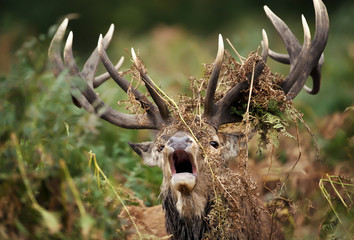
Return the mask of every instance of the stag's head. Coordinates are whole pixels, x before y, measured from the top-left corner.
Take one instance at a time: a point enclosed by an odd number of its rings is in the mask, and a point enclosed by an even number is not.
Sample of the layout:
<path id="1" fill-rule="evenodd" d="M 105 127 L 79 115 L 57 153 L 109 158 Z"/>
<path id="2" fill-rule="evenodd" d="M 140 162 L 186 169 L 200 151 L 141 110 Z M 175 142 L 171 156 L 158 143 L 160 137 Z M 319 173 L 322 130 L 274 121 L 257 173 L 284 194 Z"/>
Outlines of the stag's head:
<path id="1" fill-rule="evenodd" d="M 163 182 L 161 188 L 162 198 L 170 197 L 175 205 L 180 215 L 186 217 L 203 217 L 205 210 L 212 185 L 212 181 L 210 163 L 213 159 L 219 159 L 219 162 L 227 167 L 229 159 L 236 157 L 241 146 L 241 134 L 236 134 L 219 133 L 207 123 L 202 123 L 198 126 L 193 123 L 188 124 L 187 128 L 184 123 L 178 121 L 168 126 L 159 132 L 155 141 L 140 143 L 129 143 L 133 150 L 137 153 L 144 159 L 144 163 L 149 166 L 157 166 L 161 168 L 163 173 Z"/>
<path id="2" fill-rule="evenodd" d="M 185 121 L 170 101 L 148 76 L 144 67 L 132 48 L 132 57 L 136 68 L 139 72 L 151 97 L 148 98 L 131 85 L 118 71 L 121 61 L 115 67 L 111 62 L 105 51 L 113 35 L 113 24 L 104 37 L 100 36 L 97 47 L 85 64 L 81 72 L 74 60 L 72 49 L 73 35 L 70 31 L 64 50 L 64 58 L 61 57 L 61 43 L 66 31 L 68 20 L 64 20 L 58 29 L 52 41 L 49 51 L 49 55 L 54 75 L 58 76 L 65 68 L 69 69 L 69 74 L 84 80 L 82 86 L 72 85 L 72 96 L 76 105 L 119 127 L 133 129 L 154 129 L 159 131 L 155 140 L 151 142 L 137 143 L 130 143 L 131 148 L 142 157 L 146 165 L 161 167 L 163 174 L 162 197 L 169 194 L 179 214 L 185 217 L 202 217 L 207 206 L 212 181 L 210 165 L 207 158 L 211 156 L 226 168 L 229 161 L 238 155 L 241 146 L 245 143 L 241 134 L 235 133 L 229 134 L 218 131 L 220 126 L 229 123 L 234 123 L 242 121 L 242 117 L 230 110 L 244 104 L 240 101 L 245 93 L 250 87 L 251 81 L 262 75 L 268 56 L 279 62 L 290 64 L 290 70 L 288 76 L 277 86 L 283 91 L 286 100 L 292 100 L 304 86 L 307 93 L 316 94 L 319 90 L 321 77 L 320 70 L 323 60 L 323 52 L 327 40 L 329 23 L 326 9 L 321 0 L 314 0 L 316 19 L 316 31 L 312 42 L 308 26 L 304 17 L 302 17 L 304 32 L 304 41 L 302 45 L 283 21 L 274 14 L 268 7 L 264 7 L 266 14 L 280 35 L 286 47 L 288 54 L 280 54 L 269 49 L 267 35 L 263 29 L 262 54 L 255 63 L 253 71 L 244 74 L 245 79 L 234 85 L 220 98 L 216 100 L 215 95 L 218 84 L 218 80 L 224 57 L 224 44 L 220 34 L 217 56 L 214 62 L 203 100 L 204 112 L 199 116 L 190 117 L 190 121 Z M 118 112 L 104 103 L 93 89 L 111 78 L 126 92 L 133 95 L 144 111 L 140 116 Z M 108 73 L 95 77 L 98 65 L 101 61 L 105 67 Z M 313 80 L 313 89 L 305 87 L 305 81 L 310 74 Z"/>

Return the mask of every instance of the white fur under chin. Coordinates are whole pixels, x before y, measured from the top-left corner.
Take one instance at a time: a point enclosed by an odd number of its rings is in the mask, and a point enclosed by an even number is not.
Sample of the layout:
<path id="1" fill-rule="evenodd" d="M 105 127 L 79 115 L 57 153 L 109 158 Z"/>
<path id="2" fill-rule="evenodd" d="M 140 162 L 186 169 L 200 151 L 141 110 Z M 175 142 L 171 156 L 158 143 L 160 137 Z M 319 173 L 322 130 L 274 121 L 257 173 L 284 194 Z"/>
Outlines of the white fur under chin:
<path id="1" fill-rule="evenodd" d="M 202 218 L 206 204 L 206 198 L 201 195 L 201 194 L 196 192 L 194 188 L 196 187 L 197 180 L 197 176 L 193 174 L 189 173 L 179 173 L 172 176 L 171 181 L 171 186 L 174 191 L 177 198 L 176 207 L 180 215 L 187 218 L 197 217 Z"/>
<path id="2" fill-rule="evenodd" d="M 186 218 L 197 217 L 202 217 L 206 203 L 206 199 L 202 197 L 194 192 L 193 192 L 189 194 L 182 194 L 181 192 L 177 191 L 177 200 L 176 207 L 181 216 L 188 217 Z"/>
<path id="3" fill-rule="evenodd" d="M 190 173 L 179 173 L 172 176 L 171 181 L 172 187 L 176 190 L 183 193 L 187 194 L 193 191 L 194 188 L 196 184 L 196 176 Z"/>

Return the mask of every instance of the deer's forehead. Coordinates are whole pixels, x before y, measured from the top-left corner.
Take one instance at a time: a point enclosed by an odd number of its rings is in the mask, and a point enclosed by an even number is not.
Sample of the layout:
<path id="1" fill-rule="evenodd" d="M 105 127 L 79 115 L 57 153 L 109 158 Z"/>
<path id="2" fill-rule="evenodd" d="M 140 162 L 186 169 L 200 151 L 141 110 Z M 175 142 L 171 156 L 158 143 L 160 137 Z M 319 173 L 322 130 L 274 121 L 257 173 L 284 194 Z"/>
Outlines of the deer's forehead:
<path id="1" fill-rule="evenodd" d="M 169 131 L 171 132 L 161 134 L 158 138 L 160 138 L 160 140 L 165 141 L 165 142 L 172 138 L 173 137 L 177 137 L 179 138 L 189 136 L 187 137 L 193 138 L 192 134 L 188 132 L 179 130 L 174 130 L 176 131 Z"/>
<path id="2" fill-rule="evenodd" d="M 197 139 L 197 141 L 202 141 L 200 142 L 209 141 L 215 141 L 220 142 L 219 135 L 216 130 L 204 130 L 206 129 L 198 131 L 193 131 L 193 134 L 190 132 L 182 130 L 167 131 L 162 133 L 158 135 L 155 142 L 158 143 L 165 142 L 169 141 L 172 137 L 181 138 L 188 137 L 193 140 Z"/>

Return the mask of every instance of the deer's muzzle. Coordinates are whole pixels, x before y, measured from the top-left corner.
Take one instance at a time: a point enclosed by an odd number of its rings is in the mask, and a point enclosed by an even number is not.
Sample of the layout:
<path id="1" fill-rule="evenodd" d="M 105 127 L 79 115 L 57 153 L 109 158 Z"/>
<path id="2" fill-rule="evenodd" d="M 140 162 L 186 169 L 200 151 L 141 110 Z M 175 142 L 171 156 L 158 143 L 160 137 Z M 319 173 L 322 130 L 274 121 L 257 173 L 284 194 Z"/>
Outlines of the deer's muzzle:
<path id="1" fill-rule="evenodd" d="M 171 175 L 171 183 L 173 188 L 182 193 L 187 193 L 191 192 L 194 188 L 196 183 L 197 175 L 197 171 L 196 160 L 195 158 L 196 154 L 193 145 L 196 143 L 188 136 L 172 136 L 167 145 L 168 153 L 168 158 L 170 167 Z"/>

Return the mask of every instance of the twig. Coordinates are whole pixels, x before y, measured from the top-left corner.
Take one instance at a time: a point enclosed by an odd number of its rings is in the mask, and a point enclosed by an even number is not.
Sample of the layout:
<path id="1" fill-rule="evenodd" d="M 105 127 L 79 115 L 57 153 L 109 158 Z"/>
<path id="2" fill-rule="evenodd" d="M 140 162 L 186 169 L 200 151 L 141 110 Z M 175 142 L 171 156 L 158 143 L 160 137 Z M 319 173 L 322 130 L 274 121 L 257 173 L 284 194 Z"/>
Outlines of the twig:
<path id="1" fill-rule="evenodd" d="M 342 203 L 346 208 L 348 211 L 348 207 L 347 205 L 338 191 L 334 185 L 334 184 L 331 178 L 328 174 L 327 172 L 326 175 L 327 176 L 332 187 L 337 195 L 340 199 Z"/>
<path id="2" fill-rule="evenodd" d="M 332 210 L 336 216 L 340 223 L 342 223 L 341 218 L 340 220 L 339 216 L 335 210 L 335 209 L 331 201 L 330 195 L 326 189 L 325 188 L 323 183 L 323 179 L 320 179 L 319 183 L 319 187 L 323 195 L 326 199 L 330 206 Z"/>
<path id="3" fill-rule="evenodd" d="M 139 237 L 139 239 L 143 239 L 141 234 L 133 218 L 125 204 L 123 200 L 114 188 L 114 187 L 104 173 L 100 168 L 97 162 L 96 155 L 90 151 L 89 154 L 89 167 L 93 161 L 93 163 L 95 168 L 95 176 L 96 174 L 96 170 L 98 174 L 97 176 L 98 178 L 100 173 L 107 183 L 111 188 L 113 192 L 121 203 L 124 209 L 128 215 L 132 222 L 136 230 Z"/>
<path id="4" fill-rule="evenodd" d="M 292 172 L 298 163 L 300 159 L 302 154 L 301 147 L 299 132 L 299 130 L 298 125 L 296 120 L 295 119 L 296 131 L 297 137 L 298 151 L 299 151 L 297 160 L 296 161 L 289 172 L 288 173 L 282 184 L 281 188 L 280 188 L 278 196 L 280 196 L 282 192 L 282 190 L 285 185 L 285 184 L 289 177 Z"/>
<path id="5" fill-rule="evenodd" d="M 234 198 L 227 190 L 224 186 L 224 185 L 221 181 L 219 177 L 216 177 L 220 184 L 224 190 L 231 198 L 237 205 L 238 203 Z"/>
<path id="6" fill-rule="evenodd" d="M 267 173 L 266 178 L 264 181 L 264 188 L 265 188 L 270 192 L 274 194 L 272 190 L 266 185 L 266 183 L 268 179 L 270 171 L 273 161 L 274 150 L 274 146 L 272 143 L 272 149 L 270 159 L 270 161 Z"/>
<path id="7" fill-rule="evenodd" d="M 247 106 L 245 115 L 246 123 L 246 131 L 245 129 L 246 135 L 245 133 L 246 139 L 246 145 L 248 142 L 248 137 L 250 125 L 249 120 L 249 111 L 251 98 L 252 94 L 254 78 L 255 68 L 255 63 L 254 61 L 253 66 L 251 80 L 250 88 L 249 93 Z M 248 161 L 248 151 L 246 151 L 246 161 Z"/>
<path id="8" fill-rule="evenodd" d="M 245 58 L 241 56 L 232 44 L 228 38 L 226 38 L 227 41 L 238 57 L 241 63 L 241 65 L 243 65 Z"/>
<path id="9" fill-rule="evenodd" d="M 23 161 L 23 157 L 21 151 L 19 142 L 17 136 L 13 133 L 11 133 L 11 139 L 15 147 L 17 156 L 19 170 L 22 178 L 28 195 L 31 201 L 34 206 L 39 206 L 39 205 L 35 197 L 26 174 L 24 165 Z"/>
<path id="10" fill-rule="evenodd" d="M 82 202 L 78 191 L 75 185 L 71 176 L 68 168 L 64 160 L 62 159 L 59 160 L 60 165 L 63 170 L 65 176 L 67 180 L 69 187 L 71 190 L 74 196 L 74 198 L 76 202 L 81 215 L 81 216 L 85 216 L 86 214 L 86 212 Z"/>

